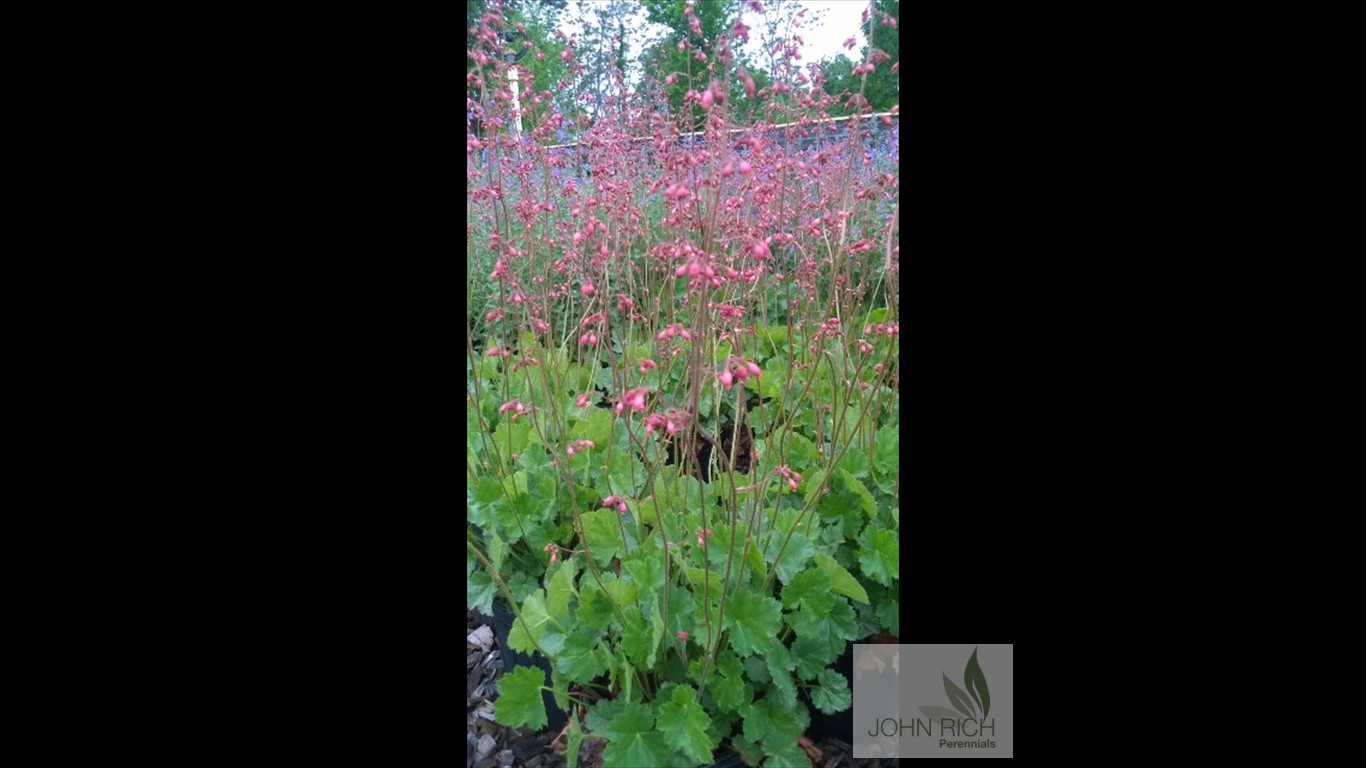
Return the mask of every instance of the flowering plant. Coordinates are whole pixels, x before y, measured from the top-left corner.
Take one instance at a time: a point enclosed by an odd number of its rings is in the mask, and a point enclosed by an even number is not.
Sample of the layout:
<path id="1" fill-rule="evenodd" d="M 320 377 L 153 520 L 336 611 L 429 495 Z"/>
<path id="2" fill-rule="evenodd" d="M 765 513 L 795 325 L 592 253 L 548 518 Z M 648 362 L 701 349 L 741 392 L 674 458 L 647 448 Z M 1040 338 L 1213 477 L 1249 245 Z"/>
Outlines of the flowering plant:
<path id="1" fill-rule="evenodd" d="M 550 659 L 552 674 L 525 667 L 504 674 L 496 708 L 500 723 L 541 727 L 548 721 L 540 691 L 548 687 L 569 718 L 570 765 L 584 735 L 606 739 L 607 766 L 707 764 L 724 741 L 756 764 L 795 765 L 810 706 L 830 714 L 850 707 L 849 681 L 829 667 L 849 643 L 886 629 L 898 635 L 899 539 L 897 249 L 895 175 L 880 171 L 855 123 L 843 147 L 805 147 L 790 127 L 818 116 L 834 96 L 765 89 L 771 114 L 793 117 L 785 133 L 771 118 L 732 132 L 729 88 L 755 89 L 723 36 L 698 54 L 706 69 L 668 75 L 697 85 L 686 101 L 704 114 L 700 135 L 686 136 L 689 116 L 647 115 L 621 94 L 580 137 L 593 178 L 550 174 L 568 162 L 546 147 L 565 122 L 546 91 L 530 90 L 520 107 L 530 135 L 474 138 L 489 159 L 469 166 L 472 313 L 467 336 L 468 605 L 487 612 L 500 600 L 516 614 L 508 645 Z M 497 128 L 510 107 L 499 84 L 508 66 L 475 50 L 477 80 L 486 91 L 485 124 Z"/>

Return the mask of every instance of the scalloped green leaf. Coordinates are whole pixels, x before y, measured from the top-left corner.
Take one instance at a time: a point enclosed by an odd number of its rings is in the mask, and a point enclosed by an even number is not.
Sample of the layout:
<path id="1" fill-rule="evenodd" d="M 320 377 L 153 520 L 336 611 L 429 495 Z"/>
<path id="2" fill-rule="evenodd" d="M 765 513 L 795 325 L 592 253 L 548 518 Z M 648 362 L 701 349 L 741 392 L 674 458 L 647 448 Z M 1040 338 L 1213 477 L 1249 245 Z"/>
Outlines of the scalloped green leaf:
<path id="1" fill-rule="evenodd" d="M 607 562 L 620 554 L 622 547 L 621 525 L 618 513 L 611 509 L 599 508 L 584 513 L 580 516 L 588 546 L 594 559 L 599 562 Z"/>
<path id="2" fill-rule="evenodd" d="M 537 666 L 524 666 L 503 674 L 497 684 L 499 694 L 495 704 L 495 720 L 504 726 L 519 727 L 524 726 L 536 729 L 544 727 L 548 721 L 541 690 L 545 682 L 545 673 Z"/>
<path id="3" fill-rule="evenodd" d="M 637 703 L 626 703 L 620 709 L 619 713 L 607 721 L 601 732 L 610 741 L 603 752 L 604 768 L 677 768 L 680 764 L 679 757 L 665 744 L 663 735 L 655 727 L 655 718 L 651 706 Z"/>
<path id="4" fill-rule="evenodd" d="M 515 650 L 531 654 L 536 648 L 536 644 L 544 633 L 550 620 L 545 604 L 544 592 L 538 588 L 523 601 L 519 616 L 515 617 L 508 635 L 508 645 Z"/>
<path id="5" fill-rule="evenodd" d="M 860 535 L 858 541 L 860 546 L 858 554 L 860 567 L 866 576 L 876 582 L 888 587 L 899 578 L 899 543 L 897 533 L 876 528 L 870 524 Z"/>
<path id="6" fill-rule="evenodd" d="M 481 571 L 471 574 L 467 578 L 467 608 L 476 610 L 487 616 L 492 613 L 492 604 L 497 588 L 488 574 Z"/>
<path id="7" fill-rule="evenodd" d="M 569 610 L 569 603 L 574 594 L 574 586 L 573 582 L 577 564 L 572 557 L 555 566 L 551 566 L 552 574 L 547 587 L 547 598 L 546 603 L 547 611 L 550 617 L 557 620 L 562 620 L 567 617 Z"/>
<path id="8" fill-rule="evenodd" d="M 581 628 L 586 627 L 600 632 L 608 628 L 613 618 L 613 612 L 608 597 L 593 579 L 585 579 L 580 591 L 579 602 L 574 618 L 574 624 Z"/>
<path id="9" fill-rule="evenodd" d="M 744 679 L 744 670 L 739 660 L 731 650 L 727 649 L 718 655 L 716 667 L 718 674 L 712 677 L 708 688 L 717 704 L 722 710 L 736 711 L 749 703 L 752 697 L 752 690 Z"/>
<path id="10" fill-rule="evenodd" d="M 774 566 L 779 581 L 785 584 L 789 582 L 806 567 L 810 559 L 816 550 L 809 538 L 804 533 L 794 533 Z M 770 560 L 777 556 L 779 548 L 783 545 L 783 535 L 776 534 L 768 537 L 766 552 Z M 787 530 L 780 525 L 780 531 Z"/>
<path id="11" fill-rule="evenodd" d="M 870 602 L 866 590 L 851 573 L 842 566 L 832 557 L 824 553 L 817 553 L 814 558 L 816 564 L 830 581 L 831 588 L 837 593 L 843 595 L 866 605 Z"/>
<path id="12" fill-rule="evenodd" d="M 826 638 L 813 637 L 798 635 L 792 646 L 792 653 L 797 665 L 796 671 L 799 678 L 804 681 L 812 679 L 835 662 L 839 654 L 837 647 Z"/>
<path id="13" fill-rule="evenodd" d="M 798 609 L 813 616 L 822 618 L 828 615 L 834 604 L 836 597 L 831 590 L 830 580 L 821 569 L 809 569 L 795 576 L 782 591 L 782 602 L 784 607 L 790 609 Z"/>
<path id="14" fill-rule="evenodd" d="M 569 635 L 565 642 L 563 650 L 555 657 L 555 668 L 563 674 L 576 681 L 587 682 L 607 671 L 607 661 L 601 643 L 602 637 L 600 633 L 587 630 L 579 629 Z"/>
<path id="15" fill-rule="evenodd" d="M 790 651 L 779 643 L 763 656 L 771 676 L 772 688 L 769 694 L 772 700 L 785 707 L 795 706 L 797 699 L 796 685 L 790 670 L 795 667 L 795 663 L 792 659 Z"/>
<path id="16" fill-rule="evenodd" d="M 724 626 L 730 633 L 730 641 L 737 654 L 742 657 L 757 653 L 765 653 L 774 646 L 782 620 L 781 605 L 776 599 L 759 595 L 749 589 L 739 589 L 731 596 L 725 608 Z"/>
<path id="17" fill-rule="evenodd" d="M 709 730 L 711 720 L 697 700 L 696 691 L 688 686 L 680 686 L 673 689 L 669 700 L 659 707 L 659 730 L 663 733 L 665 744 L 697 763 L 707 764 L 712 761 L 713 752 L 718 742 Z"/>
<path id="18" fill-rule="evenodd" d="M 846 678 L 842 674 L 831 669 L 825 669 L 817 677 L 817 685 L 810 690 L 812 704 L 823 713 L 832 714 L 842 711 L 850 707 L 852 703 L 852 694 Z"/>

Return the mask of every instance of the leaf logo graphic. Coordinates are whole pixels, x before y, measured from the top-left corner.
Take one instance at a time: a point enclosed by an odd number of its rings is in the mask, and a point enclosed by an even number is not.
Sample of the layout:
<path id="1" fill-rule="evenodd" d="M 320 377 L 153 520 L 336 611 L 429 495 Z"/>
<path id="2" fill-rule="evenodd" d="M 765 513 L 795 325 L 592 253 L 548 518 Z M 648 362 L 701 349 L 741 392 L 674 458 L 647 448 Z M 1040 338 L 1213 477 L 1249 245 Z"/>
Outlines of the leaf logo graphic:
<path id="1" fill-rule="evenodd" d="M 932 719 L 955 719 L 962 718 L 984 720 L 989 713 L 990 699 L 986 680 L 977 658 L 977 649 L 974 649 L 965 669 L 964 676 L 964 687 L 966 692 L 944 675 L 944 685 L 946 694 L 954 709 L 935 706 L 923 706 L 919 708 L 924 714 Z M 981 714 L 979 719 L 975 713 L 980 710 Z"/>

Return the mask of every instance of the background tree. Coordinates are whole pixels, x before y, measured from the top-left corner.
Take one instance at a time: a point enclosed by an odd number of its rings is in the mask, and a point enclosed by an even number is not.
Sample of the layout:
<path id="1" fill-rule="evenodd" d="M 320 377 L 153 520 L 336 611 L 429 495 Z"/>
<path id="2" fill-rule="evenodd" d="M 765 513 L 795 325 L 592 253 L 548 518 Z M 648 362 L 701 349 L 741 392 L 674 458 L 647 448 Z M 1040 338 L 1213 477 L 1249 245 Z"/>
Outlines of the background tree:
<path id="1" fill-rule="evenodd" d="M 710 43 L 724 33 L 730 33 L 739 12 L 739 2 L 733 0 L 639 0 L 647 13 L 648 20 L 665 28 L 662 38 L 646 48 L 642 58 L 645 70 L 649 75 L 665 82 L 663 95 L 674 114 L 682 114 L 685 93 L 690 90 L 701 91 L 707 87 L 712 77 L 707 67 L 716 60 Z M 703 113 L 694 105 L 690 111 L 690 126 L 699 126 Z M 690 6 L 697 25 L 693 24 L 687 12 Z M 706 62 L 697 60 L 699 52 L 706 56 Z M 734 93 L 737 79 L 729 90 Z M 667 82 L 672 75 L 674 82 Z"/>

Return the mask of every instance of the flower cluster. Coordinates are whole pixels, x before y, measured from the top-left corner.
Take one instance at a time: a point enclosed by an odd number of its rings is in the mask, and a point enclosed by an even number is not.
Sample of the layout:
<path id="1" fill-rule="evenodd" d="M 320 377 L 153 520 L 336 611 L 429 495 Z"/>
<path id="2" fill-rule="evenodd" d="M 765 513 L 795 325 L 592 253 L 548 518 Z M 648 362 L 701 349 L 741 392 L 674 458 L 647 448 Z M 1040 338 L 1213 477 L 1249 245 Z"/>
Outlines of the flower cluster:
<path id="1" fill-rule="evenodd" d="M 863 331 L 863 335 L 873 335 L 884 334 L 888 336 L 893 336 L 899 334 L 899 324 L 895 323 L 879 323 L 866 326 Z"/>
<path id="2" fill-rule="evenodd" d="M 658 429 L 662 429 L 669 435 L 674 435 L 687 419 L 687 413 L 671 408 L 663 414 L 655 413 L 647 416 L 644 421 L 646 434 L 652 434 Z"/>
<path id="3" fill-rule="evenodd" d="M 692 336 L 691 332 L 680 324 L 676 323 L 667 327 L 657 335 L 657 341 L 666 341 L 676 337 L 680 337 L 685 340 L 691 340 Z"/>
<path id="4" fill-rule="evenodd" d="M 585 450 L 593 448 L 595 445 L 593 441 L 589 440 L 578 440 L 567 448 L 566 451 L 567 455 L 572 456 L 577 452 L 581 452 Z"/>
<path id="5" fill-rule="evenodd" d="M 617 512 L 624 515 L 627 512 L 628 508 L 623 497 L 619 497 L 615 495 L 611 495 L 602 500 L 602 506 L 609 508 L 615 506 Z"/>
<path id="6" fill-rule="evenodd" d="M 717 377 L 723 386 L 729 391 L 735 382 L 743 383 L 750 376 L 761 376 L 761 370 L 757 363 L 740 359 L 729 361 L 727 365 Z"/>
<path id="7" fill-rule="evenodd" d="M 625 409 L 629 407 L 632 411 L 643 412 L 645 409 L 645 396 L 649 390 L 645 388 L 636 388 L 628 391 L 622 399 L 618 401 L 615 407 L 615 412 L 619 414 L 623 413 Z"/>
<path id="8" fill-rule="evenodd" d="M 512 410 L 512 421 L 516 422 L 519 416 L 530 412 L 534 409 L 525 407 L 520 400 L 513 400 L 502 404 L 497 411 L 500 415 Z"/>
<path id="9" fill-rule="evenodd" d="M 799 483 L 801 483 L 803 479 L 801 474 L 791 470 L 787 465 L 780 465 L 773 471 L 787 479 L 787 485 L 791 491 L 796 491 Z"/>

